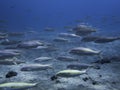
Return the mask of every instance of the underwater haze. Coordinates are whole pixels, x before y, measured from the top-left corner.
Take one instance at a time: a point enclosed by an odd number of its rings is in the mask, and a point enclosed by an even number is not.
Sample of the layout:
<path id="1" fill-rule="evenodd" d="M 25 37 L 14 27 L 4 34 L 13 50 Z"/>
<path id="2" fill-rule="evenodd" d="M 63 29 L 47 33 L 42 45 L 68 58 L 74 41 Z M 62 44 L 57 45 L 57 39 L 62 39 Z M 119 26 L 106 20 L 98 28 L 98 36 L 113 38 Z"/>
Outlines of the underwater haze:
<path id="1" fill-rule="evenodd" d="M 9 30 L 18 30 L 20 31 L 24 29 L 24 27 L 32 27 L 38 30 L 39 30 L 47 26 L 50 26 L 55 27 L 61 30 L 62 27 L 66 25 L 76 25 L 75 20 L 81 20 L 87 18 L 87 16 L 91 18 L 85 21 L 86 22 L 95 25 L 103 27 L 104 26 L 98 24 L 102 24 L 101 19 L 102 17 L 106 17 L 108 20 L 107 24 L 113 23 L 114 24 L 114 20 L 113 22 L 111 16 L 116 16 L 116 20 L 120 20 L 119 14 L 120 15 L 119 9 L 120 7 L 119 5 L 120 1 L 118 0 L 91 0 L 74 0 L 76 1 L 70 0 L 65 0 L 67 1 L 62 0 L 58 1 L 59 0 L 50 0 L 52 1 L 44 0 L 35 0 L 37 1 L 29 0 L 18 0 L 20 1 L 12 0 L 0 0 L 0 10 L 1 14 L 0 15 L 0 19 L 2 19 L 6 20 L 9 28 Z M 116 25 L 114 25 L 112 26 L 116 28 L 117 30 Z M 107 25 L 107 27 L 110 27 L 112 25 Z"/>
<path id="2" fill-rule="evenodd" d="M 120 90 L 120 0 L 0 0 L 0 90 Z"/>

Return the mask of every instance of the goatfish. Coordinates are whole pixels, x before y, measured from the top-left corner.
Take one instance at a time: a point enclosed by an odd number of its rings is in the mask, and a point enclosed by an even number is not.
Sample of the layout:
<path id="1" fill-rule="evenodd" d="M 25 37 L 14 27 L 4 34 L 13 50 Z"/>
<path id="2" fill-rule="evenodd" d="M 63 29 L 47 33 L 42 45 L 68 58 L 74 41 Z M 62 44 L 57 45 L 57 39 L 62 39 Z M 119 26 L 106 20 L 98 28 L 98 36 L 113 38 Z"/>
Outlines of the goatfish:
<path id="1" fill-rule="evenodd" d="M 0 84 L 0 88 L 10 90 L 24 90 L 37 86 L 37 83 L 32 83 L 18 82 L 11 82 L 7 83 L 4 83 Z"/>
<path id="2" fill-rule="evenodd" d="M 41 64 L 30 64 L 28 65 L 24 65 L 21 69 L 21 71 L 38 71 L 50 69 L 54 69 L 53 68 L 52 66 L 48 64 L 43 64 L 45 65 Z"/>
<path id="3" fill-rule="evenodd" d="M 54 80 L 58 78 L 59 77 L 67 77 L 65 78 L 71 77 L 75 77 L 86 73 L 87 70 L 64 70 L 60 71 L 53 76 L 52 75 L 51 80 Z"/>
<path id="4" fill-rule="evenodd" d="M 98 55 L 102 52 L 100 51 L 94 50 L 89 48 L 81 47 L 78 47 L 71 49 L 69 53 L 79 55 Z"/>

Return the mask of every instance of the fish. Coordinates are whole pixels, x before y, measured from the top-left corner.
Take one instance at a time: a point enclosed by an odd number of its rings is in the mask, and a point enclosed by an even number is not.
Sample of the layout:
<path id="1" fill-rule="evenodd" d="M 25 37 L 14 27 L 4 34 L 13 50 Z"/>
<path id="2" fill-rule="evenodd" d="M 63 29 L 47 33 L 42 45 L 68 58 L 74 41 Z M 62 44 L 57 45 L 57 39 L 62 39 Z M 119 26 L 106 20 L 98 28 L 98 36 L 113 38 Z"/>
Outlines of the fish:
<path id="1" fill-rule="evenodd" d="M 51 51 L 56 51 L 60 49 L 54 46 L 47 46 L 47 48 L 43 49 L 48 52 Z"/>
<path id="2" fill-rule="evenodd" d="M 79 76 L 83 74 L 86 74 L 86 70 L 64 70 L 57 72 L 53 77 L 52 75 L 51 80 L 54 80 L 58 78 L 59 77 L 65 77 L 66 78 Z"/>
<path id="3" fill-rule="evenodd" d="M 10 82 L 6 83 L 1 83 L 0 86 L 1 89 L 5 89 L 6 88 L 12 90 L 24 90 L 35 87 L 36 85 L 37 87 L 37 83 L 33 83 L 19 82 Z"/>
<path id="4" fill-rule="evenodd" d="M 10 52 L 21 53 L 23 51 L 16 49 L 2 49 L 4 50 L 0 50 L 0 52 Z"/>
<path id="5" fill-rule="evenodd" d="M 26 62 L 23 61 L 15 60 L 11 60 L 7 59 L 9 60 L 0 60 L 0 65 L 16 65 L 21 64 Z"/>
<path id="6" fill-rule="evenodd" d="M 81 25 L 83 24 L 76 26 L 78 27 L 73 28 L 73 31 L 75 31 L 75 34 L 79 36 L 83 36 L 88 35 L 92 33 L 97 31 L 97 30 L 89 26 L 85 25 Z"/>
<path id="7" fill-rule="evenodd" d="M 61 70 L 63 71 L 59 71 L 56 75 L 56 76 L 63 77 L 73 77 L 78 76 L 82 74 L 85 74 L 86 72 L 86 70 L 81 71 L 79 70 Z"/>
<path id="8" fill-rule="evenodd" d="M 37 40 L 31 40 L 29 41 L 25 41 L 18 44 L 17 47 L 20 48 L 28 49 L 33 48 L 37 48 L 39 46 L 43 46 L 44 45 L 41 41 Z"/>
<path id="9" fill-rule="evenodd" d="M 3 40 L 7 38 L 7 36 L 0 36 L 0 40 Z"/>
<path id="10" fill-rule="evenodd" d="M 35 34 L 39 33 L 38 32 L 30 30 L 31 31 L 26 32 L 28 33 Z"/>
<path id="11" fill-rule="evenodd" d="M 120 37 L 102 37 L 97 39 L 93 42 L 98 43 L 107 43 L 112 42 L 118 40 L 120 40 Z"/>
<path id="12" fill-rule="evenodd" d="M 93 42 L 101 37 L 95 36 L 87 36 L 85 37 L 84 37 L 80 40 L 83 42 Z"/>
<path id="13" fill-rule="evenodd" d="M 76 38 L 81 37 L 75 34 L 65 33 L 61 33 L 57 36 L 62 37 L 67 37 L 72 38 Z"/>
<path id="14" fill-rule="evenodd" d="M 0 32 L 0 36 L 7 36 L 7 33 Z"/>
<path id="15" fill-rule="evenodd" d="M 8 46 L 3 49 L 17 49 L 17 47 L 15 46 Z"/>
<path id="16" fill-rule="evenodd" d="M 59 49 L 54 46 L 37 46 L 39 47 L 35 48 L 34 49 L 48 51 L 46 52 L 53 51 L 57 51 Z"/>
<path id="17" fill-rule="evenodd" d="M 97 31 L 93 30 L 86 30 L 88 29 L 84 30 L 76 31 L 75 34 L 79 36 L 85 36 Z"/>
<path id="18" fill-rule="evenodd" d="M 35 62 L 40 62 L 52 60 L 52 58 L 50 57 L 39 57 L 35 59 L 34 58 Z"/>
<path id="19" fill-rule="evenodd" d="M 43 30 L 48 31 L 54 31 L 56 29 L 49 27 L 47 27 Z"/>
<path id="20" fill-rule="evenodd" d="M 50 69 L 53 69 L 52 65 L 48 64 L 30 64 L 28 65 L 24 65 L 21 69 L 21 71 L 38 71 Z"/>
<path id="21" fill-rule="evenodd" d="M 113 56 L 111 57 L 105 57 L 99 60 L 92 62 L 93 63 L 102 64 L 115 63 L 113 62 L 117 63 L 115 62 L 120 62 L 120 57 L 118 56 Z"/>
<path id="22" fill-rule="evenodd" d="M 96 65 L 86 64 L 82 63 L 78 63 L 76 64 L 69 64 L 67 67 L 67 69 L 70 69 L 81 70 L 90 69 L 88 68 L 100 69 L 100 66 Z"/>
<path id="23" fill-rule="evenodd" d="M 21 55 L 21 51 L 19 50 L 6 49 L 4 50 L 0 50 L 0 59 L 5 59 L 12 58 L 16 56 L 20 56 Z"/>
<path id="24" fill-rule="evenodd" d="M 22 41 L 10 40 L 4 40 L 6 41 L 2 41 L 0 44 L 3 45 L 11 45 L 18 44 Z"/>
<path id="25" fill-rule="evenodd" d="M 103 64 L 106 64 L 111 63 L 111 59 L 110 61 L 107 57 L 106 59 L 97 60 L 97 61 L 91 63 Z"/>
<path id="26" fill-rule="evenodd" d="M 101 51 L 94 50 L 89 48 L 81 47 L 77 47 L 72 49 L 69 51 L 69 53 L 77 55 L 100 55 L 101 53 Z"/>
<path id="27" fill-rule="evenodd" d="M 56 58 L 57 60 L 69 62 L 72 61 L 77 61 L 79 60 L 72 57 L 68 56 L 60 56 Z"/>
<path id="28" fill-rule="evenodd" d="M 73 32 L 73 29 L 68 29 L 67 32 Z"/>
<path id="29" fill-rule="evenodd" d="M 20 37 L 25 35 L 25 33 L 21 32 L 10 32 L 9 31 L 8 36 L 13 37 Z"/>
<path id="30" fill-rule="evenodd" d="M 64 38 L 56 38 L 52 41 L 59 42 L 69 42 L 69 40 Z"/>
<path id="31" fill-rule="evenodd" d="M 43 50 L 49 48 L 46 46 L 39 46 L 35 48 L 33 49 L 36 49 Z"/>

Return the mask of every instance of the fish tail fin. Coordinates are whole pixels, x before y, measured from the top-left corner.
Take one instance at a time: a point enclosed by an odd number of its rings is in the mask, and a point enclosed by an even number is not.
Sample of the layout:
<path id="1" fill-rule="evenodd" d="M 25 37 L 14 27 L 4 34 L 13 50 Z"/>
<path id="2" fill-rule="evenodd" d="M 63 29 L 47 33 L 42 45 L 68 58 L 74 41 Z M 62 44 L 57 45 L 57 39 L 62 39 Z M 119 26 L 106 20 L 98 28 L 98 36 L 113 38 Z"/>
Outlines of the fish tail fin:
<path id="1" fill-rule="evenodd" d="M 90 67 L 89 67 L 85 70 L 82 71 L 86 72 L 84 73 L 88 75 Z"/>
<path id="2" fill-rule="evenodd" d="M 101 49 L 98 53 L 99 56 L 103 51 Z"/>
<path id="3" fill-rule="evenodd" d="M 38 82 L 37 84 L 36 82 L 34 87 L 39 87 L 37 86 L 41 85 L 42 82 Z M 41 86 L 40 89 L 40 90 L 44 90 Z"/>
<path id="4" fill-rule="evenodd" d="M 100 50 L 98 53 L 99 58 L 102 59 L 103 59 L 102 52 L 104 51 Z"/>

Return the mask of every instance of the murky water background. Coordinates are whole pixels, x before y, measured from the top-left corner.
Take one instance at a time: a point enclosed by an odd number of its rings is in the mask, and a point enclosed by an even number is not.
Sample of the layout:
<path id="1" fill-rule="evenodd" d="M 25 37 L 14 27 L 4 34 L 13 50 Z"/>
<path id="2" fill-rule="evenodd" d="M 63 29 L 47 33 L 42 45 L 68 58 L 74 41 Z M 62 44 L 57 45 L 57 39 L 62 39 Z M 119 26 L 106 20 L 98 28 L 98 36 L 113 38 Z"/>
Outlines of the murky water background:
<path id="1" fill-rule="evenodd" d="M 22 49 L 22 55 L 18 56 L 18 60 L 25 61 L 27 65 L 35 63 L 34 59 L 40 57 L 50 57 L 54 59 L 44 62 L 40 62 L 40 64 L 51 64 L 55 70 L 41 71 L 25 72 L 19 71 L 23 64 L 17 65 L 0 65 L 0 82 L 35 82 L 39 83 L 38 86 L 28 90 L 120 90 L 120 77 L 119 79 L 120 74 L 120 39 L 113 42 L 100 44 L 92 42 L 81 42 L 82 36 L 78 38 L 74 38 L 64 37 L 71 42 L 55 42 L 54 39 L 57 38 L 60 33 L 75 33 L 69 31 L 77 25 L 83 23 L 92 26 L 98 30 L 91 35 L 96 36 L 113 37 L 120 37 L 120 18 L 119 5 L 120 1 L 118 0 L 92 0 L 93 1 L 85 0 L 86 1 L 80 0 L 75 1 L 71 0 L 50 0 L 52 1 L 47 0 L 43 1 L 37 0 L 36 1 L 30 0 L 22 0 L 18 1 L 12 0 L 0 0 L 0 33 L 3 32 L 22 32 L 26 35 L 15 37 L 8 37 L 7 40 L 19 40 L 23 41 L 30 40 L 40 40 L 50 45 L 57 50 L 33 49 L 35 48 L 29 49 Z M 59 78 L 60 82 L 56 83 L 55 81 L 51 81 L 51 76 L 60 71 L 65 70 L 67 65 L 75 63 L 75 64 L 80 63 L 85 63 L 90 64 L 100 59 L 100 56 L 83 56 L 73 55 L 68 52 L 75 47 L 86 47 L 91 48 L 95 50 L 102 50 L 102 57 L 105 58 L 118 57 L 119 59 L 117 60 L 112 59 L 112 63 L 99 64 L 101 68 L 98 70 L 91 68 L 89 69 L 88 73 L 91 78 L 100 84 L 95 85 L 89 80 L 84 82 L 83 78 L 87 77 L 87 75 L 83 75 L 73 78 Z M 78 61 L 72 62 L 65 62 L 55 59 L 59 56 L 71 56 L 79 60 Z M 18 75 L 9 79 L 5 79 L 6 72 L 11 71 L 17 71 Z M 47 31 L 44 29 L 48 27 L 53 28 L 53 31 Z M 10 46 L 0 45 L 0 50 Z M 11 45 L 12 47 L 15 45 Z"/>

